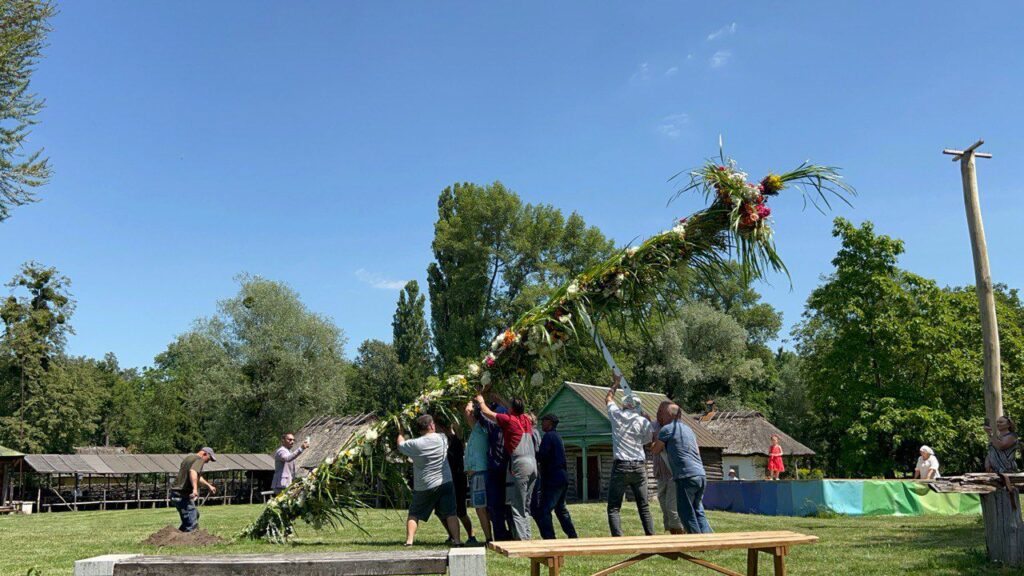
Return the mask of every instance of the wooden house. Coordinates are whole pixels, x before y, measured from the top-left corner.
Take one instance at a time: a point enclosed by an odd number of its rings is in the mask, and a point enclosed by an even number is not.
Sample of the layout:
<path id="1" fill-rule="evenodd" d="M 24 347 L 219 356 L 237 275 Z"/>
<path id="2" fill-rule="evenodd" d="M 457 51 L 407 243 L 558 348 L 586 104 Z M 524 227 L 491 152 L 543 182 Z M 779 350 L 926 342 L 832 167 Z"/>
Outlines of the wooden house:
<path id="1" fill-rule="evenodd" d="M 15 471 L 20 473 L 24 455 L 15 450 L 0 446 L 0 513 L 15 511 L 16 507 L 14 497 Z"/>
<path id="2" fill-rule="evenodd" d="M 739 478 L 745 480 L 763 480 L 767 474 L 767 464 L 772 435 L 779 435 L 779 443 L 783 450 L 783 458 L 788 471 L 794 468 L 797 459 L 814 457 L 815 452 L 772 425 L 759 411 L 716 411 L 712 409 L 706 414 L 695 418 L 699 421 L 700 425 L 713 432 L 717 437 L 726 442 L 722 459 L 723 469 L 727 473 L 729 469 L 735 469 Z"/>
<path id="3" fill-rule="evenodd" d="M 356 434 L 366 431 L 376 420 L 374 414 L 363 414 L 352 416 L 326 416 L 316 417 L 307 422 L 303 427 L 294 433 L 297 444 L 301 444 L 306 438 L 310 437 L 310 446 L 296 460 L 296 472 L 299 477 L 303 477 L 329 457 L 335 457 L 343 446 Z"/>
<path id="4" fill-rule="evenodd" d="M 568 499 L 574 501 L 586 501 L 606 499 L 612 463 L 611 426 L 605 401 L 608 388 L 575 383 L 565 382 L 537 415 L 539 419 L 547 414 L 556 414 L 560 421 L 558 428 L 565 444 L 569 482 Z M 684 420 L 695 432 L 706 472 L 709 480 L 722 479 L 722 450 L 726 445 L 711 432 L 693 420 Z M 670 399 L 661 393 L 636 392 L 645 413 L 653 419 L 660 404 Z M 648 467 L 652 491 L 654 487 L 652 462 L 648 454 Z M 621 403 L 622 395 L 620 390 L 615 398 Z"/>

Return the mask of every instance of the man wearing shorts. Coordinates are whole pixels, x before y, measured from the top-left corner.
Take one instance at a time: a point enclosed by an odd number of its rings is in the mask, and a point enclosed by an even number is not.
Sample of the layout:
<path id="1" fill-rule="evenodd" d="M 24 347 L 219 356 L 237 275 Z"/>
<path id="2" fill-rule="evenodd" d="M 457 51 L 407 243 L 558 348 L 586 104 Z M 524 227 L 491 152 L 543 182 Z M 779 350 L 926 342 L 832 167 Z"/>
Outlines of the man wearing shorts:
<path id="1" fill-rule="evenodd" d="M 404 546 L 412 546 L 419 522 L 428 520 L 433 511 L 446 525 L 451 536 L 450 543 L 454 546 L 461 546 L 459 522 L 456 512 L 456 498 L 450 469 L 447 460 L 448 441 L 445 435 L 437 433 L 433 419 L 430 415 L 422 415 L 416 419 L 415 425 L 419 438 L 407 441 L 400 432 L 397 437 L 398 451 L 411 459 L 414 467 L 414 490 L 407 521 L 407 537 Z"/>
<path id="2" fill-rule="evenodd" d="M 469 494 L 470 506 L 475 509 L 487 542 L 491 542 L 493 538 L 487 504 L 488 432 L 477 420 L 472 402 L 465 407 L 465 417 L 470 433 L 466 446 L 464 461 L 465 468 L 469 481 Z"/>

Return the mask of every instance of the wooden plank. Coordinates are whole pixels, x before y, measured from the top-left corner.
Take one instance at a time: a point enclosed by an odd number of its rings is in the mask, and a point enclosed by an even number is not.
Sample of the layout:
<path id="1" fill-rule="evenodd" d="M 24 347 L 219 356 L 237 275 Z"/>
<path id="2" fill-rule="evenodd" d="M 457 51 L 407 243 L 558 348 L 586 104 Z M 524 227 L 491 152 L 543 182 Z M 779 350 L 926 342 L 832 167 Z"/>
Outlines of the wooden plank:
<path id="1" fill-rule="evenodd" d="M 789 532 L 749 532 L 747 533 L 724 533 L 693 535 L 669 535 L 645 537 L 613 538 L 592 538 L 574 539 L 570 542 L 555 540 L 528 542 L 497 542 L 490 545 L 492 550 L 511 557 L 543 556 L 556 554 L 569 556 L 578 555 L 674 551 L 693 551 L 728 548 L 773 548 L 780 546 L 815 543 L 818 537 Z"/>
<path id="2" fill-rule="evenodd" d="M 758 553 L 756 549 L 749 549 L 747 557 L 747 576 L 757 576 L 758 572 Z"/>
<path id="3" fill-rule="evenodd" d="M 684 559 L 693 563 L 728 576 L 743 576 L 743 575 L 710 562 L 687 554 L 679 554 L 679 557 Z"/>
<path id="4" fill-rule="evenodd" d="M 617 563 L 591 575 L 594 576 L 606 576 L 613 573 L 633 565 L 646 559 L 652 556 L 652 554 L 640 554 Z"/>
<path id="5" fill-rule="evenodd" d="M 258 554 L 191 556 L 153 556 L 133 558 L 116 564 L 114 568 L 114 576 L 170 576 L 174 575 L 217 576 L 336 576 L 372 576 L 395 575 L 447 574 L 448 552 L 444 550 L 419 551 L 287 554 Z"/>

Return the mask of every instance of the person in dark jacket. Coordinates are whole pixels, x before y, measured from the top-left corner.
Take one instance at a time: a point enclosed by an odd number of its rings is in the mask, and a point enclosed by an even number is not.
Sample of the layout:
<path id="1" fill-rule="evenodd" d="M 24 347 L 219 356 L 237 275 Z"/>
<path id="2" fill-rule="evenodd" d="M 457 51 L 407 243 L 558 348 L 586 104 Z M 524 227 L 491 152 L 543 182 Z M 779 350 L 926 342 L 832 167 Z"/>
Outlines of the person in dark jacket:
<path id="1" fill-rule="evenodd" d="M 542 538 L 551 539 L 556 538 L 550 513 L 554 512 L 567 538 L 578 538 L 571 516 L 565 504 L 568 483 L 564 443 L 556 430 L 559 420 L 556 414 L 548 414 L 542 417 L 541 424 L 543 435 L 537 457 L 540 470 L 541 501 L 536 519 Z"/>
<path id="2" fill-rule="evenodd" d="M 508 523 L 510 515 L 506 501 L 506 478 L 508 467 L 508 459 L 505 453 L 503 433 L 500 427 L 482 416 L 479 405 L 474 402 L 474 416 L 479 424 L 484 427 L 488 435 L 486 486 L 487 508 L 492 526 L 492 533 L 495 541 L 507 541 L 512 540 L 512 533 Z M 508 413 L 504 407 L 496 403 L 491 409 L 497 413 Z"/>

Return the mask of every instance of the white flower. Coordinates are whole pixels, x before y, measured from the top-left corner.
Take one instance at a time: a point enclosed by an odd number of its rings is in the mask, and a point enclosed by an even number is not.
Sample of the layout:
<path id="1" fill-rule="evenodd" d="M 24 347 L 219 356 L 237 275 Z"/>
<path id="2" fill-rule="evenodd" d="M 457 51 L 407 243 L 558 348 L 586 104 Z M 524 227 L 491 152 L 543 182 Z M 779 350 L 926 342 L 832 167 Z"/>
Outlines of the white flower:
<path id="1" fill-rule="evenodd" d="M 543 374 L 538 371 L 531 376 L 530 383 L 531 387 L 538 387 L 542 385 L 544 380 Z"/>
<path id="2" fill-rule="evenodd" d="M 328 457 L 325 459 L 325 463 L 328 465 L 329 465 L 333 464 L 335 460 L 334 457 Z"/>
<path id="3" fill-rule="evenodd" d="M 632 256 L 634 256 L 638 251 L 638 247 L 630 247 L 626 249 L 626 251 L 627 255 Z"/>
<path id="4" fill-rule="evenodd" d="M 481 385 L 485 387 L 489 385 L 491 381 L 491 375 L 489 371 L 485 371 L 481 376 Z"/>
<path id="5" fill-rule="evenodd" d="M 567 295 L 571 296 L 578 295 L 579 289 L 577 282 L 573 281 L 567 288 Z"/>
<path id="6" fill-rule="evenodd" d="M 741 182 L 745 182 L 748 176 L 748 174 L 744 172 L 734 172 L 731 176 L 733 179 Z"/>
<path id="7" fill-rule="evenodd" d="M 677 234 L 680 236 L 685 236 L 686 228 L 686 223 L 680 223 L 672 228 L 672 232 Z"/>
<path id="8" fill-rule="evenodd" d="M 462 376 L 460 375 L 454 375 L 447 378 L 446 383 L 450 386 L 454 386 L 458 385 Z M 424 396 L 429 398 L 429 394 Z"/>
<path id="9" fill-rule="evenodd" d="M 480 372 L 480 366 L 475 363 L 471 363 L 468 367 L 468 372 L 470 376 L 475 377 L 479 376 Z"/>
<path id="10" fill-rule="evenodd" d="M 571 319 L 571 315 L 566 314 L 568 315 L 559 316 L 557 319 L 560 323 L 564 324 L 568 323 Z"/>
<path id="11" fill-rule="evenodd" d="M 379 437 L 379 433 L 373 429 L 371 429 L 366 432 L 365 437 L 367 441 L 372 442 L 376 441 Z"/>

